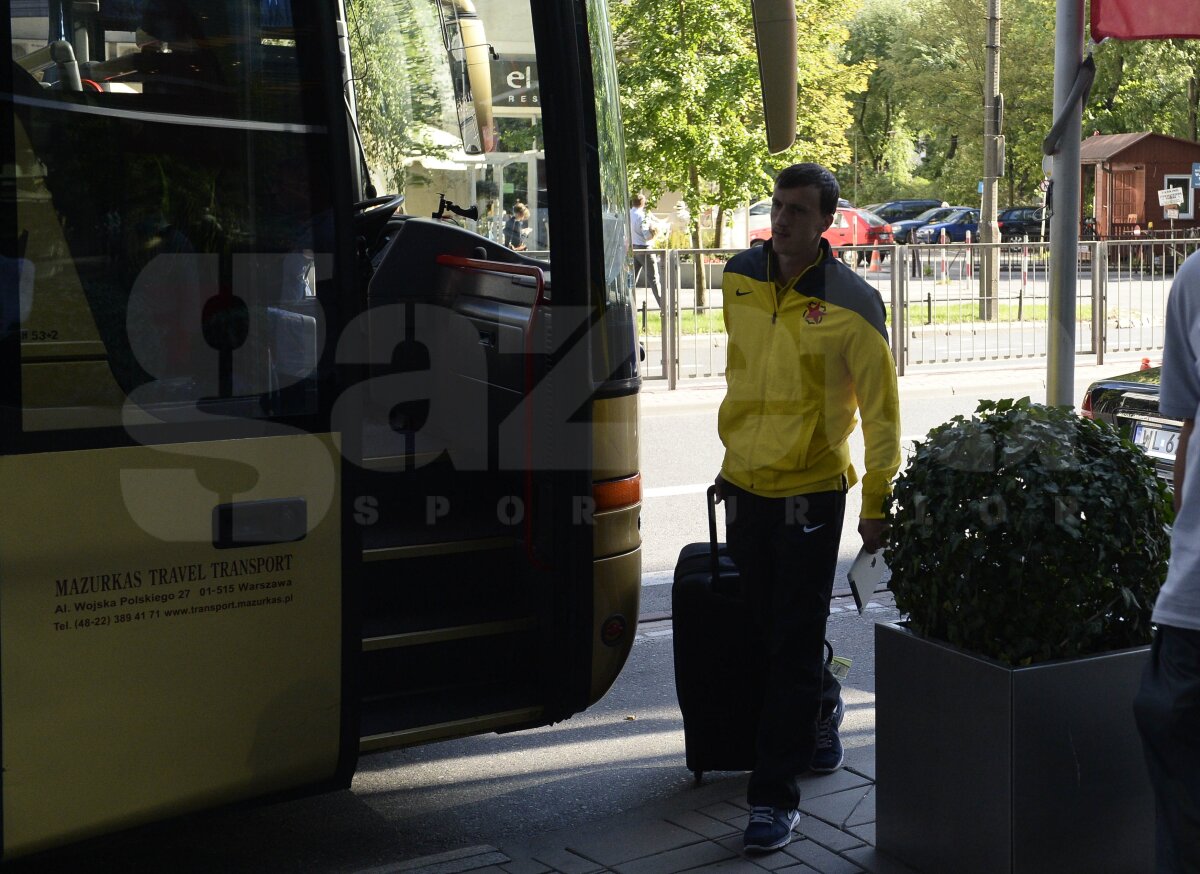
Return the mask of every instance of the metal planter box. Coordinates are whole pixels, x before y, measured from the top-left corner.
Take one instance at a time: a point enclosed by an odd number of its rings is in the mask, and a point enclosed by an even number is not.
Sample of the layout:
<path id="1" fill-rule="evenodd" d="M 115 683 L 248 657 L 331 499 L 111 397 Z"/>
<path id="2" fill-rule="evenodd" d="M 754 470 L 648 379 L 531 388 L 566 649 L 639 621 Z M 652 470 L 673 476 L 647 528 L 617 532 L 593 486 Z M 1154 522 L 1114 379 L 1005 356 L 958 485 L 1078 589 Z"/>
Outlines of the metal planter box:
<path id="1" fill-rule="evenodd" d="M 876 624 L 876 688 L 877 848 L 925 874 L 1025 874 L 1073 871 L 1122 874 L 1153 871 L 1154 803 L 1131 705 L 1150 649 L 1145 647 L 1015 669 L 920 637 L 898 624 Z"/>

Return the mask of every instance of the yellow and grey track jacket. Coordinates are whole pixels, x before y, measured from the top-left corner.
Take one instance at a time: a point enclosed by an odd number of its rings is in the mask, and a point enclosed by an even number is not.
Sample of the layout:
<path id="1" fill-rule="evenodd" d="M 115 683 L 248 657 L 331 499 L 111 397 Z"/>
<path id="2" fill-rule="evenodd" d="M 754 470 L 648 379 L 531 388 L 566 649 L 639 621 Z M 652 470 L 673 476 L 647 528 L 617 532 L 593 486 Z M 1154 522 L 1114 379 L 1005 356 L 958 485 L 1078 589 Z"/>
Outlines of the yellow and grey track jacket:
<path id="1" fill-rule="evenodd" d="M 721 475 L 736 486 L 765 497 L 782 497 L 841 488 L 843 474 L 851 486 L 857 481 L 846 442 L 856 423 L 855 410 L 861 412 L 865 442 L 862 518 L 883 518 L 891 481 L 899 466 L 899 407 L 895 364 L 887 339 L 884 307 L 878 292 L 833 256 L 824 239 L 816 263 L 782 287 L 774 281 L 770 243 L 735 255 L 725 266 L 723 282 L 724 317 L 729 339 L 726 396 L 719 411 L 718 429 L 726 450 Z"/>

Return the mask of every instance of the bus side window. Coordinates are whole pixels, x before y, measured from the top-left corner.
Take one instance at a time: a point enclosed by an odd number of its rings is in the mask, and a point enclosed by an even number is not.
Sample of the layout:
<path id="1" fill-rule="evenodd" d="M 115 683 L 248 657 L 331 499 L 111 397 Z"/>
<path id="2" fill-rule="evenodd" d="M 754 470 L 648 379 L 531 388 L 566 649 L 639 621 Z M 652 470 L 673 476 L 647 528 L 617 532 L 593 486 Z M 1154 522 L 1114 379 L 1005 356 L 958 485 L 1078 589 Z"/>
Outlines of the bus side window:
<path id="1" fill-rule="evenodd" d="M 118 425 L 126 403 L 187 408 L 245 417 L 304 414 L 316 410 L 316 369 L 325 335 L 322 282 L 333 274 L 333 241 L 327 134 L 320 124 L 320 89 L 312 97 L 314 30 L 294 27 L 288 0 L 246 4 L 232 0 L 105 0 L 90 12 L 81 11 L 89 38 L 78 43 L 82 90 L 65 89 L 54 59 L 47 20 L 14 7 L 12 81 L 16 160 L 3 172 L 17 196 L 1 208 L 13 210 L 15 235 L 0 243 L 0 273 L 22 293 L 5 297 L 3 327 L 19 334 L 24 429 Z"/>

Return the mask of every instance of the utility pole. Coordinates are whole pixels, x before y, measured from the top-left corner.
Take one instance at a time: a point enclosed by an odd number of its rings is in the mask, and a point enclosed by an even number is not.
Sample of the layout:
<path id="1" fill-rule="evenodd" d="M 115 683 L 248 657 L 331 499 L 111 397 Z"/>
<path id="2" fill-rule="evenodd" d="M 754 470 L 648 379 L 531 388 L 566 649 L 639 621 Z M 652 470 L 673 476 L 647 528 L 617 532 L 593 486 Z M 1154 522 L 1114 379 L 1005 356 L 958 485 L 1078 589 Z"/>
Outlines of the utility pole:
<path id="1" fill-rule="evenodd" d="M 998 180 L 1004 173 L 1003 100 L 999 88 L 1000 31 L 1000 0 L 987 0 L 987 13 L 984 97 L 984 172 L 980 227 L 980 243 L 993 244 L 1001 242 L 997 220 L 997 200 Z M 999 286 L 999 249 L 985 244 L 982 253 L 979 317 L 985 321 L 996 317 L 996 297 Z"/>
<path id="2" fill-rule="evenodd" d="M 859 177 L 858 156 L 858 138 L 859 134 L 856 127 L 854 135 L 853 165 L 854 167 L 854 204 L 859 205 L 858 194 L 858 181 Z"/>
<path id="3" fill-rule="evenodd" d="M 1081 186 L 1080 152 L 1082 112 L 1080 104 L 1069 102 L 1083 53 L 1084 23 L 1082 3 L 1059 2 L 1056 7 L 1054 97 L 1054 118 L 1067 117 L 1049 174 L 1054 186 L 1054 210 L 1050 222 L 1051 257 L 1050 262 L 1050 290 L 1047 347 L 1047 404 L 1068 407 L 1073 406 L 1077 283 L 1076 264 L 1079 234 Z"/>

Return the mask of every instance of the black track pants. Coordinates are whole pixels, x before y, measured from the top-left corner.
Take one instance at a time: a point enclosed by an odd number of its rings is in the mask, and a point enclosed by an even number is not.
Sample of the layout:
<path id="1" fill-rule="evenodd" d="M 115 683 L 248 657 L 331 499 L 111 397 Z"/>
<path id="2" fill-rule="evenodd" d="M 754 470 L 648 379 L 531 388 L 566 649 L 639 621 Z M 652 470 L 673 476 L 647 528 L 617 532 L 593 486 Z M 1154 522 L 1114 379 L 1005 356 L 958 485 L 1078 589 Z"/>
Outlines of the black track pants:
<path id="1" fill-rule="evenodd" d="M 1135 716 L 1142 739 L 1151 782 L 1155 793 L 1157 818 L 1156 839 L 1156 874 L 1200 874 L 1200 631 L 1160 625 L 1153 640 L 1150 659 L 1134 702 Z"/>
<path id="2" fill-rule="evenodd" d="M 748 804 L 795 809 L 800 798 L 798 777 L 808 769 L 814 750 L 818 716 L 828 716 L 836 707 L 841 687 L 825 665 L 823 646 L 845 510 L 845 490 L 840 490 L 776 499 L 760 497 L 725 483 L 727 538 L 731 556 L 740 570 L 743 590 L 758 630 L 760 651 L 754 654 L 755 669 L 766 671 L 766 690 L 757 746 L 757 764 L 748 786 Z"/>

